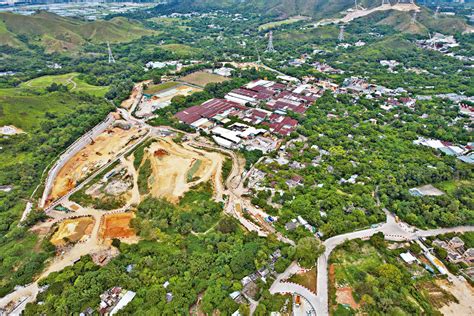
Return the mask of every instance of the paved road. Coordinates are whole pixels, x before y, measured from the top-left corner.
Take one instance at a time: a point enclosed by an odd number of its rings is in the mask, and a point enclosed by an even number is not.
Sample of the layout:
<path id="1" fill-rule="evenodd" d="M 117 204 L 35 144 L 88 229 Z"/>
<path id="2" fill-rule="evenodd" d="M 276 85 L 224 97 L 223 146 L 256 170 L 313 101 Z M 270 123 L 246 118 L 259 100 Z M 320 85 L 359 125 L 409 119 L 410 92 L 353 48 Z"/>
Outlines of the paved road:
<path id="1" fill-rule="evenodd" d="M 378 232 L 382 232 L 387 240 L 397 241 L 410 240 L 415 240 L 421 237 L 435 236 L 452 232 L 463 233 L 463 232 L 474 231 L 474 226 L 462 226 L 450 228 L 444 228 L 428 230 L 419 230 L 404 223 L 397 223 L 394 216 L 386 210 L 385 211 L 387 218 L 385 223 L 381 224 L 377 227 L 335 236 L 324 241 L 325 251 L 318 259 L 317 264 L 317 295 L 315 295 L 302 286 L 296 286 L 293 284 L 281 282 L 281 279 L 287 278 L 294 268 L 291 265 L 275 282 L 270 289 L 270 293 L 296 293 L 308 299 L 314 307 L 318 316 L 324 316 L 329 315 L 328 304 L 328 259 L 332 251 L 339 245 L 349 240 L 369 238 Z"/>

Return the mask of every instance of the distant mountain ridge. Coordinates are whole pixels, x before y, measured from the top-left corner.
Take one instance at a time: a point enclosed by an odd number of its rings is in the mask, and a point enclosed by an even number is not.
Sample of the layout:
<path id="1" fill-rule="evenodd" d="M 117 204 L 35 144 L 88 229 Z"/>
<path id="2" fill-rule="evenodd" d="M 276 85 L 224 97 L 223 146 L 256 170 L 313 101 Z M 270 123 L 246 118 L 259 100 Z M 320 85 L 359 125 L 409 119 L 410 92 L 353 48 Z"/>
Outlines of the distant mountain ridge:
<path id="1" fill-rule="evenodd" d="M 281 16 L 283 17 L 295 15 L 305 15 L 317 18 L 327 17 L 348 9 L 354 6 L 354 0 L 170 0 L 167 5 L 170 8 L 177 10 L 208 9 L 224 9 L 240 11 L 247 11 Z M 381 4 L 381 0 L 359 0 L 359 4 L 365 8 L 377 6 Z"/>
<path id="2" fill-rule="evenodd" d="M 63 17 L 57 15 L 49 12 L 41 11 L 39 13 L 29 16 L 15 14 L 4 12 L 0 12 L 0 39 L 2 44 L 14 47 L 21 47 L 26 45 L 21 39 L 27 38 L 29 42 L 44 47 L 47 52 L 74 52 L 81 46 L 87 42 L 97 43 L 112 42 L 126 42 L 131 41 L 145 35 L 151 35 L 153 32 L 142 27 L 140 22 L 126 19 L 122 17 L 114 18 L 108 21 L 101 20 L 90 22 L 86 22 L 78 19 Z"/>
<path id="3" fill-rule="evenodd" d="M 167 4 L 161 7 L 168 12 L 192 11 L 198 9 L 205 10 L 212 10 L 219 9 L 237 12 L 252 12 L 275 16 L 280 18 L 284 18 L 297 15 L 303 15 L 312 17 L 316 19 L 329 19 L 340 16 L 343 12 L 354 8 L 354 0 L 169 0 Z M 426 34 L 431 31 L 444 32 L 447 34 L 453 34 L 457 32 L 464 32 L 472 29 L 461 17 L 442 17 L 436 20 L 433 16 L 433 12 L 424 7 L 412 5 L 400 11 L 400 7 L 395 10 L 389 10 L 384 13 L 380 12 L 375 12 L 359 19 L 373 20 L 373 18 L 384 14 L 386 18 L 377 22 L 381 25 L 387 25 L 393 27 L 397 30 L 404 33 Z M 358 0 L 358 5 L 363 8 L 368 9 L 372 9 L 381 5 L 383 0 Z M 418 10 L 418 17 L 416 23 L 411 23 L 413 13 L 410 9 L 413 7 Z M 389 0 L 393 5 L 399 2 L 396 0 Z M 409 0 L 401 0 L 400 3 L 405 3 L 409 3 Z"/>

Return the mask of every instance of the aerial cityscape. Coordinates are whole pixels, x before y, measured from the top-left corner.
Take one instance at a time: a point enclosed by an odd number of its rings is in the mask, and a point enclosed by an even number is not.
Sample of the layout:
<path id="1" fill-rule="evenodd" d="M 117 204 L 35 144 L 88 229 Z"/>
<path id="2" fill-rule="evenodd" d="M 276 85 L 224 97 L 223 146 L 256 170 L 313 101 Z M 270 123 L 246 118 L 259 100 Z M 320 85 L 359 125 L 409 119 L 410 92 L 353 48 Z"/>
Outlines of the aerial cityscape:
<path id="1" fill-rule="evenodd" d="M 8 0 L 0 3 L 0 315 L 230 315 L 234 316 L 419 315 L 474 316 L 474 0 L 242 0 L 90 1 Z"/>

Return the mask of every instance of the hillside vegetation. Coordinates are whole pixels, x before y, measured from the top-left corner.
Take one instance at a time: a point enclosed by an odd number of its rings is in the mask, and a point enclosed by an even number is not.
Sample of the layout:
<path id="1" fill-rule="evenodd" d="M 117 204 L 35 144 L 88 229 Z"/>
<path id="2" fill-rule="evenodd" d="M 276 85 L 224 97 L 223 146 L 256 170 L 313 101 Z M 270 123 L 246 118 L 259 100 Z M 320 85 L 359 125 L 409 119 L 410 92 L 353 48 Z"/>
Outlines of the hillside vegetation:
<path id="1" fill-rule="evenodd" d="M 245 1 L 237 0 L 227 0 L 223 1 L 211 0 L 175 0 L 170 2 L 170 7 L 177 9 L 217 9 L 229 9 L 247 12 L 254 12 L 270 14 L 285 17 L 301 14 L 311 16 L 317 18 L 327 17 L 336 14 L 353 6 L 354 0 L 336 0 L 332 1 L 322 0 L 249 0 Z M 372 0 L 363 0 L 358 2 L 365 7 L 372 7 L 378 5 L 380 1 Z"/>
<path id="2" fill-rule="evenodd" d="M 354 0 L 348 0 L 243 0 L 227 0 L 223 1 L 209 0 L 172 0 L 168 5 L 156 7 L 160 11 L 167 12 L 201 10 L 223 9 L 238 12 L 251 12 L 278 17 L 278 20 L 300 15 L 311 17 L 317 19 L 327 19 L 333 17 L 342 16 L 344 11 L 354 7 Z M 457 32 L 464 32 L 470 28 L 462 18 L 443 16 L 435 19 L 431 10 L 421 7 L 421 11 L 418 15 L 416 23 L 412 23 L 412 11 L 400 11 L 392 10 L 374 13 L 361 19 L 375 20 L 380 25 L 392 26 L 395 30 L 405 33 L 416 34 L 426 34 L 429 30 L 432 32 L 441 32 L 445 34 L 453 34 Z M 358 3 L 363 8 L 368 9 L 380 6 L 381 0 L 359 0 Z M 392 0 L 391 3 L 395 4 L 396 0 Z"/>
<path id="3" fill-rule="evenodd" d="M 105 93 L 107 92 L 108 88 L 107 86 L 97 86 L 91 85 L 82 80 L 79 73 L 69 73 L 61 75 L 52 75 L 39 77 L 23 83 L 19 86 L 28 89 L 39 90 L 37 91 L 43 92 L 54 83 L 58 85 L 62 85 L 67 87 L 70 91 L 75 92 L 84 92 L 96 96 L 100 97 L 104 97 Z"/>
<path id="4" fill-rule="evenodd" d="M 367 19 L 375 20 L 377 25 L 381 25 L 393 27 L 394 29 L 403 33 L 427 35 L 428 31 L 433 32 L 437 32 L 445 34 L 453 34 L 466 31 L 470 28 L 462 19 L 458 17 L 442 16 L 435 18 L 432 12 L 427 9 L 422 8 L 421 12 L 417 16 L 416 22 L 412 21 L 412 12 L 392 11 L 381 13 L 377 13 Z"/>
<path id="5" fill-rule="evenodd" d="M 31 16 L 20 15 L 4 12 L 0 13 L 0 38 L 5 45 L 15 47 L 24 46 L 25 37 L 29 43 L 36 44 L 45 48 L 46 52 L 51 53 L 55 52 L 76 51 L 84 44 L 88 42 L 96 43 L 113 42 L 128 42 L 146 35 L 152 35 L 153 31 L 144 29 L 139 22 L 120 17 L 115 18 L 108 21 L 99 21 L 87 22 L 76 19 L 61 17 L 52 13 L 42 11 Z"/>

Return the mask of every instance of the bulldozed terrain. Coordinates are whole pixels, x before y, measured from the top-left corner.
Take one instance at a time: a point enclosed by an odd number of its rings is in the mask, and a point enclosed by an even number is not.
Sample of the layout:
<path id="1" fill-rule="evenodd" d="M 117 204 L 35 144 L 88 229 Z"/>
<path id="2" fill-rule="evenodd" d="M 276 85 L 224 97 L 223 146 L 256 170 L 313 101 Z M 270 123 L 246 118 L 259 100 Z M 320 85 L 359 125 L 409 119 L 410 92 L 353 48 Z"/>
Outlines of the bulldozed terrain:
<path id="1" fill-rule="evenodd" d="M 79 182 L 110 161 L 114 157 L 118 155 L 127 145 L 134 143 L 142 133 L 139 129 L 133 128 L 126 130 L 119 128 L 109 128 L 91 143 L 77 153 L 73 158 L 68 161 L 60 171 L 54 182 L 49 199 L 48 200 L 55 200 L 64 195 L 76 186 Z"/>
<path id="2" fill-rule="evenodd" d="M 72 219 L 67 219 L 63 221 L 59 224 L 58 230 L 54 233 L 51 239 L 51 243 L 56 246 L 63 246 L 70 242 L 76 242 L 81 241 L 89 237 L 91 233 L 92 229 L 94 225 L 94 219 L 91 217 L 82 217 L 78 218 Z"/>

